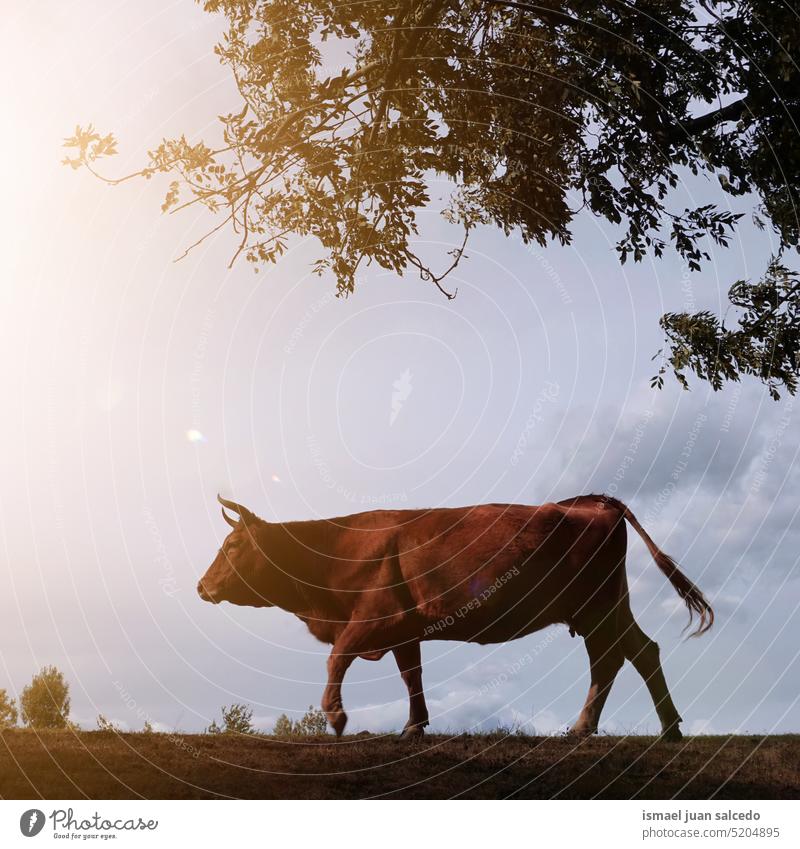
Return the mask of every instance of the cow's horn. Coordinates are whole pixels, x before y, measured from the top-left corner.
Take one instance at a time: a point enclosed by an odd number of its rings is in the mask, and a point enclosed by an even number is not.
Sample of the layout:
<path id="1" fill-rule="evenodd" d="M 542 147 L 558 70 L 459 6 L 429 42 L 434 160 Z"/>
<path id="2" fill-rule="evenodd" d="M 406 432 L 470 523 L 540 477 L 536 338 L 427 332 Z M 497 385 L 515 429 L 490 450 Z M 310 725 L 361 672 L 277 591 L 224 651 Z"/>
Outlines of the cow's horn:
<path id="1" fill-rule="evenodd" d="M 221 510 L 222 515 L 224 519 L 232 528 L 238 528 L 238 523 L 231 517 L 225 512 L 224 506 Z"/>
<path id="2" fill-rule="evenodd" d="M 245 507 L 235 502 L 222 498 L 218 493 L 217 497 L 220 504 L 229 509 L 238 513 L 241 518 L 252 518 L 254 514 Z"/>

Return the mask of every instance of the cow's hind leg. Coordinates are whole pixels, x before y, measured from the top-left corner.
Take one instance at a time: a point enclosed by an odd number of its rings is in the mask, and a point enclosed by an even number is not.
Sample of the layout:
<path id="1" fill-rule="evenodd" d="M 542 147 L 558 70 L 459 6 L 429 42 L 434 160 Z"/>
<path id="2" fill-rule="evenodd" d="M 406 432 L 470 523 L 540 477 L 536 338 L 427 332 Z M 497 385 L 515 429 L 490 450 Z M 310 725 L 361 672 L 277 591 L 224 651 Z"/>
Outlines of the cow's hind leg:
<path id="1" fill-rule="evenodd" d="M 424 727 L 430 723 L 424 696 L 422 681 L 421 654 L 419 641 L 413 641 L 394 648 L 393 652 L 403 680 L 407 688 L 409 696 L 409 717 L 401 736 L 404 740 L 421 738 L 424 733 Z"/>
<path id="2" fill-rule="evenodd" d="M 570 731 L 571 736 L 587 736 L 597 732 L 601 713 L 616 676 L 624 662 L 624 655 L 619 633 L 614 616 L 588 633 L 584 639 L 590 663 L 590 672 L 591 680 L 589 692 L 585 704 L 577 721 Z"/>
<path id="3" fill-rule="evenodd" d="M 646 635 L 631 616 L 627 625 L 623 627 L 624 653 L 643 678 L 653 700 L 662 728 L 663 739 L 674 741 L 682 739 L 679 724 L 682 720 L 673 702 L 667 686 L 661 665 L 658 644 Z"/>

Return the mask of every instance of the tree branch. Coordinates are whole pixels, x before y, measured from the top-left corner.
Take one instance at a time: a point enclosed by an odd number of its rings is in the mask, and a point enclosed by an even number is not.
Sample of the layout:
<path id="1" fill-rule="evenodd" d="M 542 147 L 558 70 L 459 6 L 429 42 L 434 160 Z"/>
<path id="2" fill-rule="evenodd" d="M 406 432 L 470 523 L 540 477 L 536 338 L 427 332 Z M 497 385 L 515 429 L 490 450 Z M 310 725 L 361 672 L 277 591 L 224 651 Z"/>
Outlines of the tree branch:
<path id="1" fill-rule="evenodd" d="M 684 122 L 684 127 L 690 135 L 698 134 L 717 126 L 721 123 L 728 121 L 739 121 L 749 110 L 748 97 L 744 97 L 739 100 L 733 102 L 722 108 Z"/>
<path id="2" fill-rule="evenodd" d="M 553 9 L 533 3 L 516 2 L 515 0 L 486 0 L 488 5 L 509 7 L 524 11 L 528 11 L 533 13 L 543 21 L 554 25 L 569 24 L 576 27 L 584 25 L 583 21 L 559 10 Z"/>
<path id="3" fill-rule="evenodd" d="M 422 263 L 422 262 L 414 253 L 407 249 L 404 252 L 407 260 L 419 271 L 420 277 L 423 281 L 432 282 L 447 299 L 452 301 L 456 296 L 458 291 L 457 287 L 452 293 L 442 286 L 442 281 L 456 268 L 463 257 L 470 232 L 469 227 L 465 227 L 464 236 L 463 240 L 459 248 L 454 249 L 449 252 L 453 259 L 449 267 L 442 273 L 438 275 L 434 274 L 430 268 Z"/>

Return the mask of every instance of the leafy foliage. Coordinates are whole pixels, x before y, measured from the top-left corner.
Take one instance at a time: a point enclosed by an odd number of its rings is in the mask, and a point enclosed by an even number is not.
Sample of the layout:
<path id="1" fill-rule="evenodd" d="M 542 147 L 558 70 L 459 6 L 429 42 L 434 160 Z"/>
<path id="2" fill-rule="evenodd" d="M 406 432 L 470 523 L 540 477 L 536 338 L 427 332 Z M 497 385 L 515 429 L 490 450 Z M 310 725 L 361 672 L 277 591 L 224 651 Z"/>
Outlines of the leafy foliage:
<path id="1" fill-rule="evenodd" d="M 410 268 L 438 287 L 463 256 L 463 243 L 443 272 L 436 275 L 413 249 L 420 210 L 432 203 L 428 187 L 432 173 L 453 184 L 453 192 L 441 211 L 468 234 L 477 224 L 492 224 L 527 241 L 570 243 L 575 216 L 585 210 L 620 227 L 617 250 L 621 263 L 674 249 L 691 270 L 699 271 L 712 243 L 726 246 L 740 216 L 712 206 L 682 208 L 673 198 L 686 173 L 713 175 L 729 196 L 755 195 L 757 220 L 776 231 L 781 254 L 798 246 L 800 75 L 797 59 L 800 36 L 796 3 L 767 0 L 653 0 L 644 6 L 607 0 L 546 0 L 536 3 L 507 0 L 374 0 L 368 4 L 325 0 L 205 0 L 206 10 L 226 16 L 228 29 L 216 52 L 232 72 L 242 100 L 222 120 L 222 142 L 216 149 L 182 138 L 162 141 L 137 176 L 172 175 L 162 209 L 172 212 L 199 203 L 223 217 L 211 234 L 229 223 L 239 236 L 234 258 L 243 255 L 256 266 L 277 261 L 290 233 L 314 237 L 324 249 L 315 270 L 331 270 L 343 295 L 353 291 L 359 266 L 372 263 L 401 274 Z M 707 367 L 708 348 L 702 348 L 697 376 L 729 379 L 745 361 L 747 372 L 794 392 L 785 374 L 720 349 L 723 365 Z M 66 143 L 75 153 L 64 162 L 95 171 L 96 160 L 115 153 L 115 138 L 79 128 Z M 707 316 L 692 317 L 693 333 L 664 319 L 674 356 L 683 363 L 685 345 L 712 344 L 700 331 Z M 793 341 L 767 320 L 758 325 L 757 347 L 778 352 L 778 361 L 788 365 L 784 346 Z M 743 341 L 752 323 L 746 318 L 737 331 Z"/>
<path id="2" fill-rule="evenodd" d="M 70 727 L 69 716 L 70 706 L 69 687 L 62 673 L 54 666 L 45 666 L 22 691 L 20 698 L 20 710 L 23 723 L 34 729 L 65 728 Z"/>
<path id="3" fill-rule="evenodd" d="M 687 368 L 719 390 L 727 380 L 738 381 L 742 374 L 756 375 L 765 383 L 771 396 L 777 400 L 781 384 L 793 395 L 797 389 L 798 355 L 800 348 L 800 277 L 773 258 L 763 279 L 755 283 L 739 280 L 730 290 L 730 302 L 741 311 L 735 329 L 727 328 L 725 323 L 709 312 L 667 314 L 662 317 L 661 324 L 670 342 L 671 351 L 668 361 L 679 381 L 687 386 L 685 373 Z M 661 375 L 666 369 L 666 365 L 659 370 Z"/>
<path id="4" fill-rule="evenodd" d="M 323 711 L 310 705 L 307 711 L 301 719 L 293 721 L 284 713 L 276 721 L 273 732 L 275 736 L 281 738 L 300 737 L 319 736 L 327 733 L 327 719 Z"/>
<path id="5" fill-rule="evenodd" d="M 252 716 L 253 712 L 252 708 L 240 703 L 235 703 L 229 706 L 224 706 L 221 708 L 222 722 L 221 726 L 214 719 L 206 731 L 206 733 L 234 733 L 251 735 L 257 733 L 256 729 L 252 724 Z"/>
<path id="6" fill-rule="evenodd" d="M 0 731 L 12 728 L 17 725 L 18 713 L 14 699 L 10 697 L 5 689 L 0 689 Z"/>

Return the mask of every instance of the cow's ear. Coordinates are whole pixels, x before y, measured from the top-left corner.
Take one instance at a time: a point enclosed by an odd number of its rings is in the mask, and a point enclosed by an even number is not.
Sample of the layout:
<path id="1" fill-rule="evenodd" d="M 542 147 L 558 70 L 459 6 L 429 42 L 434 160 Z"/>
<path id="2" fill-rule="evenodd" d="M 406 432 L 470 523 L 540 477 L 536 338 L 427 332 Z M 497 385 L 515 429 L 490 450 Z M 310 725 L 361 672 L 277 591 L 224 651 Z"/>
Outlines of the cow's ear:
<path id="1" fill-rule="evenodd" d="M 238 528 L 238 523 L 231 517 L 226 513 L 224 507 L 220 510 L 225 521 L 234 529 Z"/>

